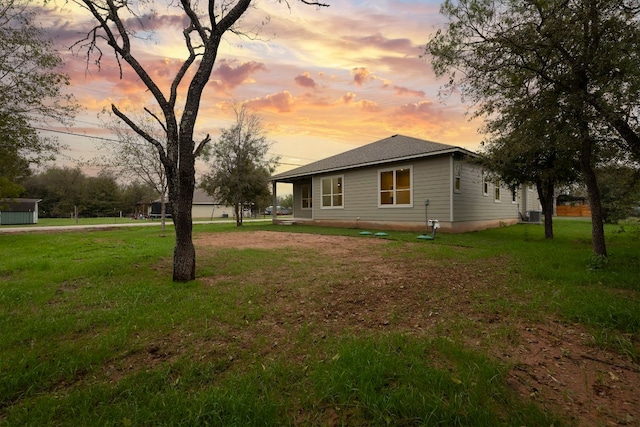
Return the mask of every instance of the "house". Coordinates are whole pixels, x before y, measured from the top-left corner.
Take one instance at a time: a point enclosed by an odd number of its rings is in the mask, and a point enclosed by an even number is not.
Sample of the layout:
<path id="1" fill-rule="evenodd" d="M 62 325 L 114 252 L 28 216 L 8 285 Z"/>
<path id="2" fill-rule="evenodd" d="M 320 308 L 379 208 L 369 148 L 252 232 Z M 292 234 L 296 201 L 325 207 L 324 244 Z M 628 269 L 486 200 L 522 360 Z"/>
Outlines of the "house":
<path id="1" fill-rule="evenodd" d="M 234 214 L 233 207 L 228 205 L 219 203 L 211 196 L 207 194 L 205 190 L 197 187 L 194 191 L 192 206 L 192 218 L 209 219 L 227 217 L 232 217 Z M 151 203 L 150 209 L 148 215 L 151 218 L 159 218 L 161 213 L 161 202 L 159 198 Z M 171 216 L 172 210 L 170 204 L 166 203 L 166 210 L 167 218 Z"/>
<path id="2" fill-rule="evenodd" d="M 42 199 L 13 198 L 15 199 L 6 199 L 0 200 L 0 225 L 36 224 L 38 223 L 38 204 Z"/>
<path id="3" fill-rule="evenodd" d="M 529 217 L 529 211 L 540 211 L 537 193 L 529 185 L 513 192 L 508 187 L 493 179 L 474 163 L 468 161 L 477 155 L 464 148 L 432 142 L 400 135 L 395 135 L 271 177 L 274 194 L 276 198 L 276 183 L 293 183 L 293 221 L 313 224 L 377 229 L 424 230 L 428 219 L 437 219 L 443 232 L 464 232 L 517 223 L 521 218 Z M 274 215 L 273 222 L 279 222 Z"/>

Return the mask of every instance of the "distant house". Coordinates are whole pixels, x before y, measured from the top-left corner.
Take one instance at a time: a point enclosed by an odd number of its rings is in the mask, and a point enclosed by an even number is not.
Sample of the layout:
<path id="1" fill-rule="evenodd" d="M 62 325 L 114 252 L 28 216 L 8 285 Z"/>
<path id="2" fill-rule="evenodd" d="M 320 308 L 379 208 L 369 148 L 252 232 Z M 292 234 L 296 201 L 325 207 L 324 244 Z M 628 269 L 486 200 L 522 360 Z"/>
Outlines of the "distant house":
<path id="1" fill-rule="evenodd" d="M 199 219 L 209 219 L 225 217 L 232 217 L 234 214 L 233 207 L 218 203 L 213 197 L 209 195 L 201 188 L 195 188 L 192 207 L 192 217 Z M 149 211 L 149 217 L 154 218 L 159 218 L 161 213 L 161 201 L 159 199 L 152 202 Z M 166 205 L 166 212 L 168 217 L 170 217 L 172 212 L 171 206 L 168 202 Z"/>
<path id="2" fill-rule="evenodd" d="M 0 200 L 0 225 L 36 224 L 38 223 L 38 204 L 42 199 L 35 199 L 15 198 L 13 199 L 4 199 Z"/>
<path id="3" fill-rule="evenodd" d="M 513 193 L 508 187 L 493 179 L 478 166 L 468 161 L 477 154 L 463 148 L 399 135 L 395 135 L 271 177 L 275 196 L 276 183 L 293 183 L 293 220 L 315 224 L 380 229 L 425 230 L 427 219 L 438 219 L 442 231 L 463 232 L 517 223 L 520 219 L 529 217 L 530 211 L 539 212 L 541 208 L 534 189 L 525 185 Z"/>

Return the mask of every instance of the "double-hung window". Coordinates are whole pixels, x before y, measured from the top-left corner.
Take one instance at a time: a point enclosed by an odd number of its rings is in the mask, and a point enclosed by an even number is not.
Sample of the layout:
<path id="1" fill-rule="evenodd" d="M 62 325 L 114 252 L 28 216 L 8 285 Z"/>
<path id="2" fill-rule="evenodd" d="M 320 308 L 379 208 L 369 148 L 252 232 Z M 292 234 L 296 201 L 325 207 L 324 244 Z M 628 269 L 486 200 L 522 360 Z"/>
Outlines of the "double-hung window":
<path id="1" fill-rule="evenodd" d="M 379 207 L 388 207 L 399 206 L 408 207 L 412 206 L 412 166 L 407 167 L 379 170 Z"/>
<path id="2" fill-rule="evenodd" d="M 333 177 L 322 178 L 321 182 L 322 202 L 322 208 L 343 208 L 343 197 L 344 193 L 343 176 L 335 176 Z"/>

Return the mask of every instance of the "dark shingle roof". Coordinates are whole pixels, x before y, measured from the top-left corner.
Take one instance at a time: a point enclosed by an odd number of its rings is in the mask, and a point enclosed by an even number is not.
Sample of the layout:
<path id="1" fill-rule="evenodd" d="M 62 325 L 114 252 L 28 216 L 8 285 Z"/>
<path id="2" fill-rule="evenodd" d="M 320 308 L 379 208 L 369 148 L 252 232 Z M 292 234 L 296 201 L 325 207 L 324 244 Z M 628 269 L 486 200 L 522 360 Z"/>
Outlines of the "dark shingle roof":
<path id="1" fill-rule="evenodd" d="M 466 154 L 475 155 L 471 151 L 458 147 L 400 135 L 393 136 L 326 158 L 295 169 L 272 176 L 272 181 L 282 181 L 316 174 L 386 163 L 425 157 L 454 152 L 460 152 Z"/>
<path id="2" fill-rule="evenodd" d="M 0 211 L 11 212 L 29 212 L 34 211 L 36 206 L 38 202 L 42 201 L 42 199 L 15 198 L 13 199 L 0 199 Z"/>

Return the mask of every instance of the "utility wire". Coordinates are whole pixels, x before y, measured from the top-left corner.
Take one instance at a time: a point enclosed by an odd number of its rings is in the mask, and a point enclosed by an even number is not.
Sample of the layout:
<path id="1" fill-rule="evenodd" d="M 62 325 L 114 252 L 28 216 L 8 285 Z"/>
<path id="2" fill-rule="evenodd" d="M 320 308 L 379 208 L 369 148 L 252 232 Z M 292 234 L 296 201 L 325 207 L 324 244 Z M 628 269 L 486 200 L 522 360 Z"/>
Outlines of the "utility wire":
<path id="1" fill-rule="evenodd" d="M 119 140 L 102 137 L 76 133 L 65 131 L 49 129 L 46 129 L 38 127 L 32 127 L 35 129 L 40 131 L 56 133 L 73 136 L 89 138 L 110 142 L 121 143 Z M 303 166 L 305 165 L 296 164 L 292 163 L 278 162 L 279 165 L 294 166 Z M 134 143 L 139 145 L 143 145 L 146 143 L 142 143 L 131 141 Z M 303 159 L 305 159 L 300 157 L 294 156 L 290 156 Z M 277 153 L 271 153 L 277 155 L 282 155 Z M 311 160 L 310 158 L 305 160 Z"/>

